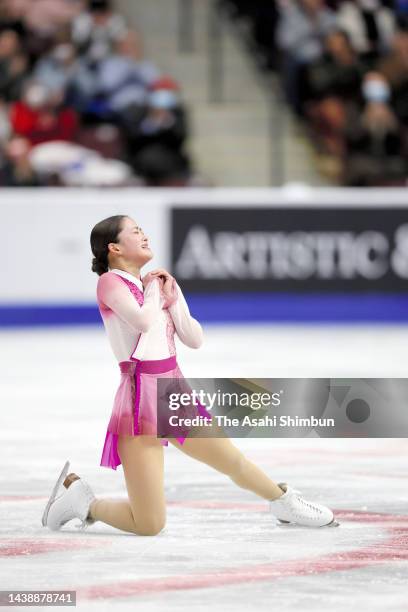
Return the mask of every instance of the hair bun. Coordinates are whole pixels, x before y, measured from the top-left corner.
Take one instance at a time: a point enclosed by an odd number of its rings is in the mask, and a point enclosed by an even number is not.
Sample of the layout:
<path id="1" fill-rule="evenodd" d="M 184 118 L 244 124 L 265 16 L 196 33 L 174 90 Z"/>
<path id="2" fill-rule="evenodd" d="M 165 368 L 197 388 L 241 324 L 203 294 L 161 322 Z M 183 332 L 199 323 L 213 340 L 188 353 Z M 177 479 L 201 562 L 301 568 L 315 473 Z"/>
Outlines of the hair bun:
<path id="1" fill-rule="evenodd" d="M 92 272 L 96 273 L 100 276 L 104 273 L 108 271 L 108 267 L 100 260 L 95 257 L 92 260 Z"/>

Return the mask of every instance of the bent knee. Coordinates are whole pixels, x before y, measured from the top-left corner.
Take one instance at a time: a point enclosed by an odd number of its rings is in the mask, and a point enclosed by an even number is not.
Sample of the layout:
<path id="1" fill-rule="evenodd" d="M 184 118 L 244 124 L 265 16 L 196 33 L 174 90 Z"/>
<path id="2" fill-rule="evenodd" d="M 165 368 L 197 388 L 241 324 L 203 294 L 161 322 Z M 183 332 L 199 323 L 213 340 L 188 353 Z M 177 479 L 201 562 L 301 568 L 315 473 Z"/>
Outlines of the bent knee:
<path id="1" fill-rule="evenodd" d="M 150 519 L 147 521 L 139 522 L 135 522 L 135 526 L 134 533 L 138 535 L 147 536 L 154 536 L 159 534 L 164 528 L 166 523 L 165 519 Z"/>
<path id="2" fill-rule="evenodd" d="M 163 530 L 165 525 L 158 526 L 156 525 L 149 525 L 151 526 L 146 526 L 142 528 L 137 529 L 136 533 L 139 535 L 144 536 L 153 536 L 157 535 Z"/>

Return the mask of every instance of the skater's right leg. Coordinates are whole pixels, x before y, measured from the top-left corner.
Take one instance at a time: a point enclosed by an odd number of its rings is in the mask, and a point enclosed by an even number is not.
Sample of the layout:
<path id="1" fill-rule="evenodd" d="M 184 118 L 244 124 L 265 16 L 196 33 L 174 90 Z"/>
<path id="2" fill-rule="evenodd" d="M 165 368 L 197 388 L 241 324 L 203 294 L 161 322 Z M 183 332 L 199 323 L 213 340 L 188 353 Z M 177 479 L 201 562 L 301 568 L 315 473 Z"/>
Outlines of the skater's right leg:
<path id="1" fill-rule="evenodd" d="M 164 458 L 163 447 L 159 439 L 154 436 L 118 436 L 118 451 L 123 467 L 128 495 L 128 500 L 119 500 L 102 498 L 96 500 L 90 505 L 90 517 L 122 530 L 140 535 L 156 535 L 164 528 L 166 519 L 166 510 L 164 490 Z"/>

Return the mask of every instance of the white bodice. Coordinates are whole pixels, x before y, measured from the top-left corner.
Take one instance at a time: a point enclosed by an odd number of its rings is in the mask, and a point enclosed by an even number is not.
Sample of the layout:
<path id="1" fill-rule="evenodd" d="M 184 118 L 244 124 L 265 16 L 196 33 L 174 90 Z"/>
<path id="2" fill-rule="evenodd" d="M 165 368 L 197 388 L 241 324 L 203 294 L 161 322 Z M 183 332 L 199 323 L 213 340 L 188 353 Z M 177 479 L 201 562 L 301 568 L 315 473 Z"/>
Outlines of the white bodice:
<path id="1" fill-rule="evenodd" d="M 164 359 L 176 353 L 174 338 L 175 333 L 183 343 L 192 348 L 199 348 L 203 341 L 203 331 L 200 323 L 191 316 L 187 303 L 178 284 L 176 282 L 178 298 L 174 304 L 166 309 L 161 309 L 164 302 L 160 289 L 159 279 L 152 280 L 144 291 L 141 280 L 128 272 L 117 269 L 113 269 L 99 277 L 97 288 L 97 302 L 112 350 L 118 362 L 128 360 L 132 357 L 144 360 Z"/>

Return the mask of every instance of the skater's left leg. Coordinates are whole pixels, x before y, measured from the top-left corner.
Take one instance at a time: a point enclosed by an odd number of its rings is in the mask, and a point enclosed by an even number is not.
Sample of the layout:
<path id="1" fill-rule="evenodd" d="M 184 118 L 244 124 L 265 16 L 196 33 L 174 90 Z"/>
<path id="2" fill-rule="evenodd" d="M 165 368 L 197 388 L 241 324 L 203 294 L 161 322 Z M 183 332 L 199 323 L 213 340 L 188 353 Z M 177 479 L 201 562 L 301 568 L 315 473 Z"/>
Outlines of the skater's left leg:
<path id="1" fill-rule="evenodd" d="M 205 437 L 209 432 L 205 431 L 202 438 L 196 427 L 193 437 L 187 437 L 181 445 L 176 439 L 168 437 L 169 441 L 180 450 L 191 457 L 204 463 L 227 475 L 240 487 L 251 491 L 265 499 L 270 500 L 271 512 L 275 517 L 284 523 L 294 523 L 311 527 L 320 527 L 328 525 L 338 526 L 332 511 L 325 506 L 306 500 L 285 483 L 281 483 L 282 488 L 274 482 L 258 467 L 246 458 L 244 454 L 236 447 L 232 443 L 223 430 L 215 425 L 210 433 L 211 437 Z"/>
<path id="2" fill-rule="evenodd" d="M 274 500 L 278 498 L 283 494 L 283 490 L 274 482 L 257 466 L 253 463 L 233 444 L 229 438 L 221 437 L 217 437 L 203 438 L 195 437 L 186 439 L 182 445 L 176 439 L 168 438 L 171 443 L 181 451 L 189 456 L 210 466 L 220 472 L 230 477 L 232 481 L 242 488 L 249 490 L 261 497 L 268 500 Z"/>

